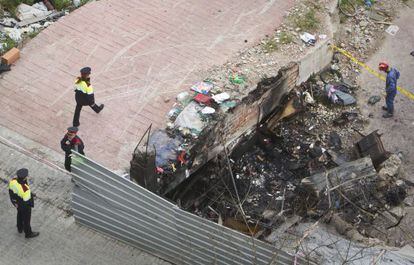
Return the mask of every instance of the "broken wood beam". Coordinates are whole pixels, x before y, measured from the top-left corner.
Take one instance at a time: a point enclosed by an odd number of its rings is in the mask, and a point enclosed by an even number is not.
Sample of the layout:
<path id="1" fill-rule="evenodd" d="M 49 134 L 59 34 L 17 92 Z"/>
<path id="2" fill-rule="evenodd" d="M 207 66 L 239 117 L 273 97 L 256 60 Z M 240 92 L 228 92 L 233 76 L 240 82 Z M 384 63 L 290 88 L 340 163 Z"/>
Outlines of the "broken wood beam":
<path id="1" fill-rule="evenodd" d="M 332 191 L 340 187 L 345 192 L 356 189 L 359 185 L 358 186 L 358 181 L 365 179 L 373 179 L 377 177 L 377 173 L 369 157 L 365 157 L 360 159 L 353 161 L 345 163 L 342 165 L 324 172 L 313 175 L 309 177 L 309 179 L 314 187 L 319 196 L 320 192 L 324 192 L 327 186 L 330 187 L 328 191 Z"/>

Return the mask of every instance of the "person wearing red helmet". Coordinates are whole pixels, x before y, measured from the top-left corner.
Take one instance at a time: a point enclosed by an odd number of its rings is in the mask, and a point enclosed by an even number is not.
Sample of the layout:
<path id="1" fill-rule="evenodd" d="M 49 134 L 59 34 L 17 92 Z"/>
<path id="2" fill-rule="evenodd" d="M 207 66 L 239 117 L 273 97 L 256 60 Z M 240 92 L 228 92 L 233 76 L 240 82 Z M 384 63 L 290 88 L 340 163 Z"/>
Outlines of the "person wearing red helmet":
<path id="1" fill-rule="evenodd" d="M 379 65 L 379 70 L 384 72 L 387 74 L 386 81 L 386 86 L 385 88 L 386 92 L 386 96 L 385 100 L 387 105 L 383 107 L 383 111 L 384 110 L 388 112 L 383 115 L 384 118 L 389 118 L 393 117 L 394 111 L 394 99 L 396 95 L 397 91 L 397 80 L 399 79 L 400 75 L 399 71 L 396 69 L 389 66 L 388 63 L 384 62 L 380 62 Z"/>

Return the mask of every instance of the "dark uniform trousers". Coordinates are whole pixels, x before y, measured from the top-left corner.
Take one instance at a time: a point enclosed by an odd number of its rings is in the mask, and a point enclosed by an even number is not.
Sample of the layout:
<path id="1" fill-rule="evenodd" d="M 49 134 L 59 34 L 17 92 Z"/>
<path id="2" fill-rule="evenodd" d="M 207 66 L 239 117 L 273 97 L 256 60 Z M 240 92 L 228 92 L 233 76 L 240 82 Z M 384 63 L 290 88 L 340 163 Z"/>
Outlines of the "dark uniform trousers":
<path id="1" fill-rule="evenodd" d="M 94 95 L 88 95 L 82 92 L 77 90 L 75 93 L 76 106 L 73 119 L 73 126 L 77 128 L 80 124 L 80 114 L 83 106 L 89 106 L 97 113 L 101 112 L 101 108 L 97 105 L 95 103 L 94 99 Z"/>
<path id="2" fill-rule="evenodd" d="M 32 231 L 30 223 L 31 221 L 31 208 L 32 207 L 24 205 L 26 206 L 18 206 L 17 211 L 17 228 L 19 232 L 24 231 L 25 235 L 29 235 L 32 234 Z"/>

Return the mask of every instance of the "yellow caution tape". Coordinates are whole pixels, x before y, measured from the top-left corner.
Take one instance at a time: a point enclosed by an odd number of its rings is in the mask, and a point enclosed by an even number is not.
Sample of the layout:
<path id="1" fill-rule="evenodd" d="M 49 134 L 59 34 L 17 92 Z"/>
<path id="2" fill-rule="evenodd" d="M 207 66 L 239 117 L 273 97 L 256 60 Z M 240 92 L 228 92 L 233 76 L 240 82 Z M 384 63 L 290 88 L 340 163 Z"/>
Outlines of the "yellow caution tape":
<path id="1" fill-rule="evenodd" d="M 361 62 L 358 60 L 347 51 L 336 46 L 332 44 L 331 43 L 331 48 L 334 50 L 336 50 L 348 58 L 355 63 L 367 70 L 367 71 L 375 76 L 381 80 L 386 81 L 386 78 L 382 75 L 365 64 Z M 398 91 L 409 99 L 414 100 L 414 94 L 411 92 L 399 86 L 397 86 Z"/>

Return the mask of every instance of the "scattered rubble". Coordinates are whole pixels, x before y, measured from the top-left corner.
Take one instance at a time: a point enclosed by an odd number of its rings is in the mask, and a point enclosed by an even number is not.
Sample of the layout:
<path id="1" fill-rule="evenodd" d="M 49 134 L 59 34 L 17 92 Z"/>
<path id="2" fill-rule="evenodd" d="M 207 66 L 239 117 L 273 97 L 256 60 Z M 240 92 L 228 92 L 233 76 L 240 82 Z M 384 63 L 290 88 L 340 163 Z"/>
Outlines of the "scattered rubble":
<path id="1" fill-rule="evenodd" d="M 392 36 L 395 36 L 399 30 L 399 27 L 395 25 L 391 25 L 384 31 L 386 32 Z"/>
<path id="2" fill-rule="evenodd" d="M 380 101 L 381 99 L 381 97 L 377 95 L 373 95 L 375 96 L 371 96 L 368 100 L 368 104 L 373 105 L 374 105 Z"/>
<path id="3" fill-rule="evenodd" d="M 315 45 L 316 41 L 316 37 L 313 35 L 307 32 L 305 32 L 301 35 L 300 36 L 301 40 L 305 43 L 309 45 Z"/>

